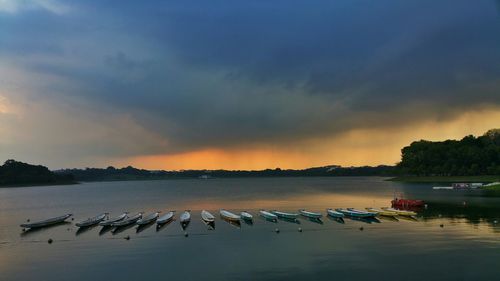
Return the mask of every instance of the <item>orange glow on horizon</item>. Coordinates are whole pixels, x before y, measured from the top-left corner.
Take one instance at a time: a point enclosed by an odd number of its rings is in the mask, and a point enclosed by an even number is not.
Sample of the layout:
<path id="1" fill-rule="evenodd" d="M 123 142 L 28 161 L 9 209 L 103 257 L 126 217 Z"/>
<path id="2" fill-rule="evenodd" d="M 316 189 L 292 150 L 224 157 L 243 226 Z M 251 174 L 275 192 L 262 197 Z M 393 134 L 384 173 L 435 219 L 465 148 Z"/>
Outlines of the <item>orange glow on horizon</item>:
<path id="1" fill-rule="evenodd" d="M 500 127 L 500 110 L 482 110 L 484 111 L 467 112 L 452 121 L 431 121 L 418 124 L 410 124 L 402 128 L 366 129 L 353 130 L 340 135 L 328 138 L 312 139 L 298 143 L 292 143 L 272 146 L 268 145 L 249 147 L 240 147 L 224 149 L 220 148 L 210 148 L 176 154 L 141 156 L 123 159 L 117 159 L 113 164 L 120 166 L 130 165 L 141 168 L 150 169 L 180 170 L 185 169 L 211 169 L 250 170 L 282 168 L 300 169 L 309 167 L 331 165 L 354 166 L 387 164 L 391 165 L 400 161 L 400 149 L 414 141 L 422 139 L 431 140 L 460 139 L 466 135 L 481 135 L 490 129 Z"/>

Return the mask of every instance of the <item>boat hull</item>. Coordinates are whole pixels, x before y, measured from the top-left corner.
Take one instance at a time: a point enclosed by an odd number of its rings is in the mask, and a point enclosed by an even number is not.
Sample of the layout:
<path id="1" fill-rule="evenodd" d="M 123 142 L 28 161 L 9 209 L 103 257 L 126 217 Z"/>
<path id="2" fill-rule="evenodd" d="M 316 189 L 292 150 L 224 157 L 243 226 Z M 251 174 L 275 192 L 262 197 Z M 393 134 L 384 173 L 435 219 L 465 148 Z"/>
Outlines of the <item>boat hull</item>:
<path id="1" fill-rule="evenodd" d="M 20 226 L 24 228 L 34 229 L 35 228 L 40 228 L 57 224 L 64 222 L 67 219 L 73 215 L 71 214 L 67 214 L 65 215 L 48 219 L 31 223 L 29 223 L 21 224 Z"/>
<path id="2" fill-rule="evenodd" d="M 207 211 L 203 210 L 201 213 L 202 220 L 205 222 L 209 223 L 213 223 L 215 221 L 215 217 L 210 213 Z"/>
<path id="3" fill-rule="evenodd" d="M 124 213 L 119 216 L 114 218 L 103 221 L 98 224 L 101 226 L 110 226 L 114 223 L 121 221 L 127 218 L 127 213 Z"/>
<path id="4" fill-rule="evenodd" d="M 298 218 L 299 214 L 291 213 L 282 212 L 278 211 L 272 211 L 273 214 L 280 218 L 288 219 L 293 220 Z"/>
<path id="5" fill-rule="evenodd" d="M 274 221 L 276 221 L 278 217 L 275 215 L 269 212 L 262 210 L 258 212 L 260 213 L 260 215 L 266 219 Z"/>
<path id="6" fill-rule="evenodd" d="M 146 225 L 152 223 L 156 221 L 159 215 L 159 213 L 157 212 L 150 215 L 144 217 L 138 220 L 137 223 L 139 225 Z"/>
<path id="7" fill-rule="evenodd" d="M 159 225 L 165 224 L 173 220 L 174 216 L 174 212 L 170 212 L 158 218 L 156 222 Z"/>
<path id="8" fill-rule="evenodd" d="M 220 214 L 223 219 L 235 222 L 239 222 L 241 218 L 241 217 L 228 211 L 224 210 L 220 210 Z"/>
<path id="9" fill-rule="evenodd" d="M 327 213 L 330 217 L 337 218 L 343 218 L 346 216 L 342 213 L 331 209 L 327 209 Z"/>
<path id="10" fill-rule="evenodd" d="M 299 210 L 300 215 L 304 216 L 305 217 L 314 219 L 318 219 L 322 218 L 323 215 L 320 213 L 311 212 L 304 210 Z"/>
<path id="11" fill-rule="evenodd" d="M 342 213 L 346 216 L 358 218 L 371 218 L 375 217 L 376 214 L 365 212 L 354 211 L 346 209 L 336 209 L 336 211 Z"/>
<path id="12" fill-rule="evenodd" d="M 87 227 L 99 224 L 101 222 L 105 219 L 107 215 L 105 214 L 106 213 L 102 214 L 92 218 L 90 218 L 81 222 L 74 224 L 78 227 Z"/>

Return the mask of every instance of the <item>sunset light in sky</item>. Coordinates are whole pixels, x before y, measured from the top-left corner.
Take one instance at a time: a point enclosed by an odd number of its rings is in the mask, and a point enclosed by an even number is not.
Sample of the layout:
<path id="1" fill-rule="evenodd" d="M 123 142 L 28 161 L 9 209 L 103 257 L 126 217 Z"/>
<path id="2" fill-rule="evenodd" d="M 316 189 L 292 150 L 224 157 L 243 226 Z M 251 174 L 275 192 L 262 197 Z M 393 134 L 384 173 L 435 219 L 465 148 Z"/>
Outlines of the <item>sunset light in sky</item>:
<path id="1" fill-rule="evenodd" d="M 369 1 L 361 5 L 355 1 L 327 1 L 317 6 L 307 2 L 271 1 L 200 1 L 195 5 L 177 1 L 146 2 L 124 1 L 117 6 L 106 1 L 24 1 L 0 0 L 0 158 L 43 164 L 52 169 L 89 167 L 128 166 L 151 169 L 237 169 L 300 168 L 328 165 L 368 165 L 393 164 L 399 161 L 401 148 L 416 140 L 425 139 L 434 140 L 457 139 L 469 134 L 479 135 L 500 125 L 500 32 L 498 1 L 479 1 L 471 6 L 469 1 L 439 1 L 425 4 L 420 1 Z"/>

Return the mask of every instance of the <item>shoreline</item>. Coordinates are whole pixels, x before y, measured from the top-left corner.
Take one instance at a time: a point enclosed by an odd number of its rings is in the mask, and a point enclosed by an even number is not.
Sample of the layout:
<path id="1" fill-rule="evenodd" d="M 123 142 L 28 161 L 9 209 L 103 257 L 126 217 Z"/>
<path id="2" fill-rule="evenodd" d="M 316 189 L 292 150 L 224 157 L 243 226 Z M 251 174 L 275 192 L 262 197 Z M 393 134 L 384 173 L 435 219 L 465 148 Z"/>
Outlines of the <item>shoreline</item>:
<path id="1" fill-rule="evenodd" d="M 482 176 L 401 176 L 393 177 L 386 180 L 389 181 L 400 182 L 415 183 L 446 183 L 463 182 L 467 183 L 480 182 L 500 182 L 500 175 L 484 175 Z"/>

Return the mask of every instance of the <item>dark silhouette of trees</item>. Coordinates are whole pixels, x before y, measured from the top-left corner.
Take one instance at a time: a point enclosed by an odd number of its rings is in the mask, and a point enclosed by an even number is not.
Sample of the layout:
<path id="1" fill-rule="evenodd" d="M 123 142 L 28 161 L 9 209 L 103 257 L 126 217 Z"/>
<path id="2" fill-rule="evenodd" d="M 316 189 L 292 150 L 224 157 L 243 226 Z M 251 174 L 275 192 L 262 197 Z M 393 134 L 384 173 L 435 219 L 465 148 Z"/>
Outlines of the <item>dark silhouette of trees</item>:
<path id="1" fill-rule="evenodd" d="M 406 174 L 422 176 L 459 176 L 482 175 L 496 175 L 500 174 L 500 129 L 491 129 L 482 136 L 476 137 L 469 135 L 460 140 L 448 140 L 440 142 L 434 142 L 422 140 L 414 142 L 409 146 L 402 148 L 402 160 L 397 166 L 402 174 Z"/>
<path id="2" fill-rule="evenodd" d="M 58 175 L 52 172 L 46 167 L 39 165 L 31 165 L 26 163 L 20 162 L 13 160 L 7 160 L 0 168 L 0 185 L 27 185 L 50 184 L 69 183 L 73 182 L 73 177 L 70 175 Z"/>

